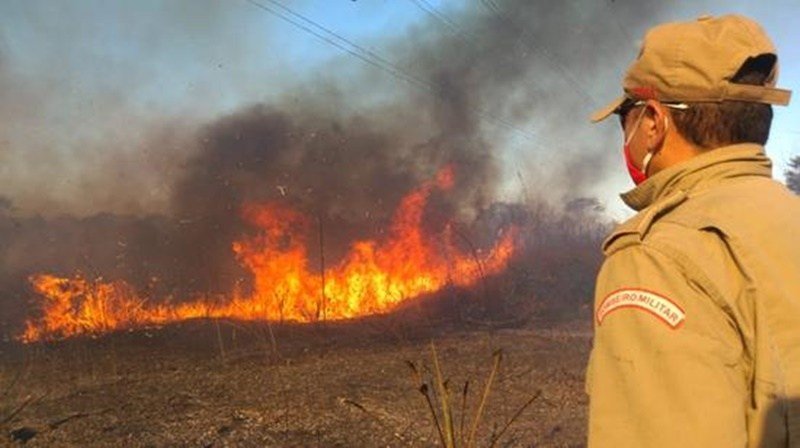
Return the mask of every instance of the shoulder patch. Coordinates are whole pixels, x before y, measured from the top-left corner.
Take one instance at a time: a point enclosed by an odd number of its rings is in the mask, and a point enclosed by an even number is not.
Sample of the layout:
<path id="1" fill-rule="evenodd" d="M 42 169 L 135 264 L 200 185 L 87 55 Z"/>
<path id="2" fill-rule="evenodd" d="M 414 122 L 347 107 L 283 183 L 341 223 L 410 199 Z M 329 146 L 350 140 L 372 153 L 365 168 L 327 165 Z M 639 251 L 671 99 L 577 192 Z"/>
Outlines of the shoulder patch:
<path id="1" fill-rule="evenodd" d="M 597 324 L 601 325 L 604 319 L 612 312 L 621 309 L 627 308 L 638 309 L 649 313 L 667 324 L 670 328 L 675 329 L 679 328 L 683 323 L 686 317 L 683 309 L 671 300 L 657 293 L 639 288 L 624 288 L 613 292 L 606 296 L 602 301 L 596 311 L 596 316 Z"/>

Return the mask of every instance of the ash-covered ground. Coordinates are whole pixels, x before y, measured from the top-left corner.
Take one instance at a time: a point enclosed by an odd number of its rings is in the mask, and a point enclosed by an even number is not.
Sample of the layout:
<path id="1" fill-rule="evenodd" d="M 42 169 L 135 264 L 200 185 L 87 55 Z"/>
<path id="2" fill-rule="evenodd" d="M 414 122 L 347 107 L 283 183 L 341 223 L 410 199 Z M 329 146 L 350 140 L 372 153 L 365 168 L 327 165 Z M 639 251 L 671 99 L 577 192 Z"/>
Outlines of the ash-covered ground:
<path id="1" fill-rule="evenodd" d="M 5 344 L 2 349 L 0 368 L 0 443 L 7 446 L 144 447 L 308 446 L 313 447 L 442 446 L 427 403 L 408 363 L 414 363 L 433 392 L 433 362 L 430 343 L 434 343 L 450 394 L 455 432 L 468 434 L 497 350 L 504 353 L 476 432 L 477 446 L 488 446 L 506 424 L 533 396 L 539 395 L 513 422 L 494 446 L 584 446 L 587 408 L 583 379 L 591 338 L 591 323 L 585 320 L 551 323 L 529 320 L 504 328 L 483 326 L 481 322 L 466 320 L 445 322 L 388 315 L 348 323 L 322 323 L 302 326 L 224 321 L 191 321 L 163 328 L 32 345 Z M 462 404 L 464 384 L 469 381 L 466 405 Z"/>

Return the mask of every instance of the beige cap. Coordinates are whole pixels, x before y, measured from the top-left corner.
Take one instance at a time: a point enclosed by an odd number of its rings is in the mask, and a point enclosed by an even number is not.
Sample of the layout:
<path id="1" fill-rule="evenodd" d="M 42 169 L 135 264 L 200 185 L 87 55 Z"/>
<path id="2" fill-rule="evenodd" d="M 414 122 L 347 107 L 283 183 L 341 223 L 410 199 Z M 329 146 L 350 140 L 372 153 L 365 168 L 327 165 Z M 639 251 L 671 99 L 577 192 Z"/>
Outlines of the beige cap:
<path id="1" fill-rule="evenodd" d="M 745 62 L 750 58 L 765 54 L 775 55 L 776 49 L 760 25 L 745 17 L 738 15 L 726 15 L 719 17 L 702 16 L 695 21 L 667 23 L 653 28 L 646 33 L 639 56 L 629 67 L 622 84 L 625 94 L 591 116 L 591 120 L 595 123 L 606 118 L 616 110 L 626 98 L 641 99 L 657 99 L 664 102 L 717 102 L 725 100 L 733 100 L 785 105 L 789 103 L 791 91 L 775 87 L 778 71 L 776 62 L 765 86 L 748 85 L 732 83 L 731 80 Z"/>

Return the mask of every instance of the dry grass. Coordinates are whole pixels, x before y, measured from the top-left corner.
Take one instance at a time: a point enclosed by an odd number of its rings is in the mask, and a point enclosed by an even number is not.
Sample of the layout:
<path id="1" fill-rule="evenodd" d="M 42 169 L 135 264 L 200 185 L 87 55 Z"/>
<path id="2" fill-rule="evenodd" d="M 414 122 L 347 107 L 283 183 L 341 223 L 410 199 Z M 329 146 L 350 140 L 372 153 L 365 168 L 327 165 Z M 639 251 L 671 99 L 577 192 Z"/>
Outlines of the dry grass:
<path id="1" fill-rule="evenodd" d="M 418 390 L 424 397 L 430 417 L 436 429 L 441 445 L 447 448 L 474 448 L 476 443 L 476 434 L 480 426 L 489 397 L 503 358 L 502 350 L 496 350 L 492 356 L 491 368 L 485 381 L 483 391 L 474 413 L 470 419 L 468 405 L 470 380 L 465 380 L 461 392 L 460 407 L 457 414 L 460 424 L 456 427 L 453 412 L 452 396 L 450 389 L 450 381 L 445 379 L 435 344 L 431 341 L 430 346 L 433 367 L 432 378 L 426 378 L 421 367 L 411 361 L 407 361 Z M 535 400 L 541 396 L 541 390 L 537 390 L 506 422 L 498 432 L 491 435 L 489 444 L 490 448 L 496 446 L 506 432 L 510 427 Z M 469 432 L 465 431 L 465 422 L 469 422 Z M 438 412 L 434 403 L 438 401 L 440 408 Z"/>
<path id="2" fill-rule="evenodd" d="M 584 330 L 535 328 L 493 331 L 436 330 L 410 326 L 401 338 L 370 324 L 313 327 L 273 326 L 273 336 L 280 344 L 280 360 L 264 356 L 273 352 L 267 327 L 262 338 L 256 335 L 257 328 L 242 324 L 210 321 L 170 327 L 157 331 L 116 334 L 108 338 L 77 340 L 23 347 L 0 347 L 0 395 L 27 359 L 31 360 L 29 373 L 22 375 L 0 408 L 7 422 L 0 435 L 0 444 L 13 443 L 12 432 L 36 431 L 25 447 L 47 446 L 116 447 L 207 446 L 324 447 L 375 446 L 475 446 L 580 446 L 583 442 L 586 400 L 583 391 L 583 371 L 589 346 Z M 421 380 L 409 387 L 407 359 L 418 368 Z M 432 405 L 417 391 L 425 382 Z M 436 413 L 441 433 L 435 429 L 431 409 Z M 220 362 L 220 340 L 225 349 L 225 362 Z M 27 403 L 21 390 L 35 397 Z M 428 341 L 436 339 L 435 356 Z M 504 356 L 491 355 L 502 347 Z"/>

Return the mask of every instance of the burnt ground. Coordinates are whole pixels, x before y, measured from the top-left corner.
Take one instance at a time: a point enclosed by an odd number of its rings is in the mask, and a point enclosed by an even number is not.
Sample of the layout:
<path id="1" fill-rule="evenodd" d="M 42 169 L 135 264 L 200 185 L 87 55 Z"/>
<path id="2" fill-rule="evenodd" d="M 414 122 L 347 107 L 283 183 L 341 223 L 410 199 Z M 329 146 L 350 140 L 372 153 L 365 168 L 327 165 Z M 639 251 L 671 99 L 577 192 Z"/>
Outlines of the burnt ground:
<path id="1" fill-rule="evenodd" d="M 419 391 L 407 361 L 414 362 L 429 381 L 433 367 L 429 342 L 433 341 L 453 398 L 455 428 L 460 428 L 462 389 L 468 379 L 467 415 L 474 415 L 484 384 L 493 366 L 493 352 L 502 348 L 503 356 L 477 432 L 478 446 L 489 446 L 493 436 L 534 394 L 541 393 L 510 426 L 496 446 L 584 446 L 587 407 L 582 380 L 590 345 L 590 324 L 584 321 L 563 323 L 527 322 L 514 328 L 485 328 L 472 323 L 411 324 L 385 317 L 359 322 L 299 326 L 221 321 L 195 321 L 155 329 L 32 345 L 8 344 L 1 346 L 0 387 L 0 444 L 9 446 L 144 447 L 309 446 L 318 447 L 439 446 L 439 439 L 424 396 Z"/>

